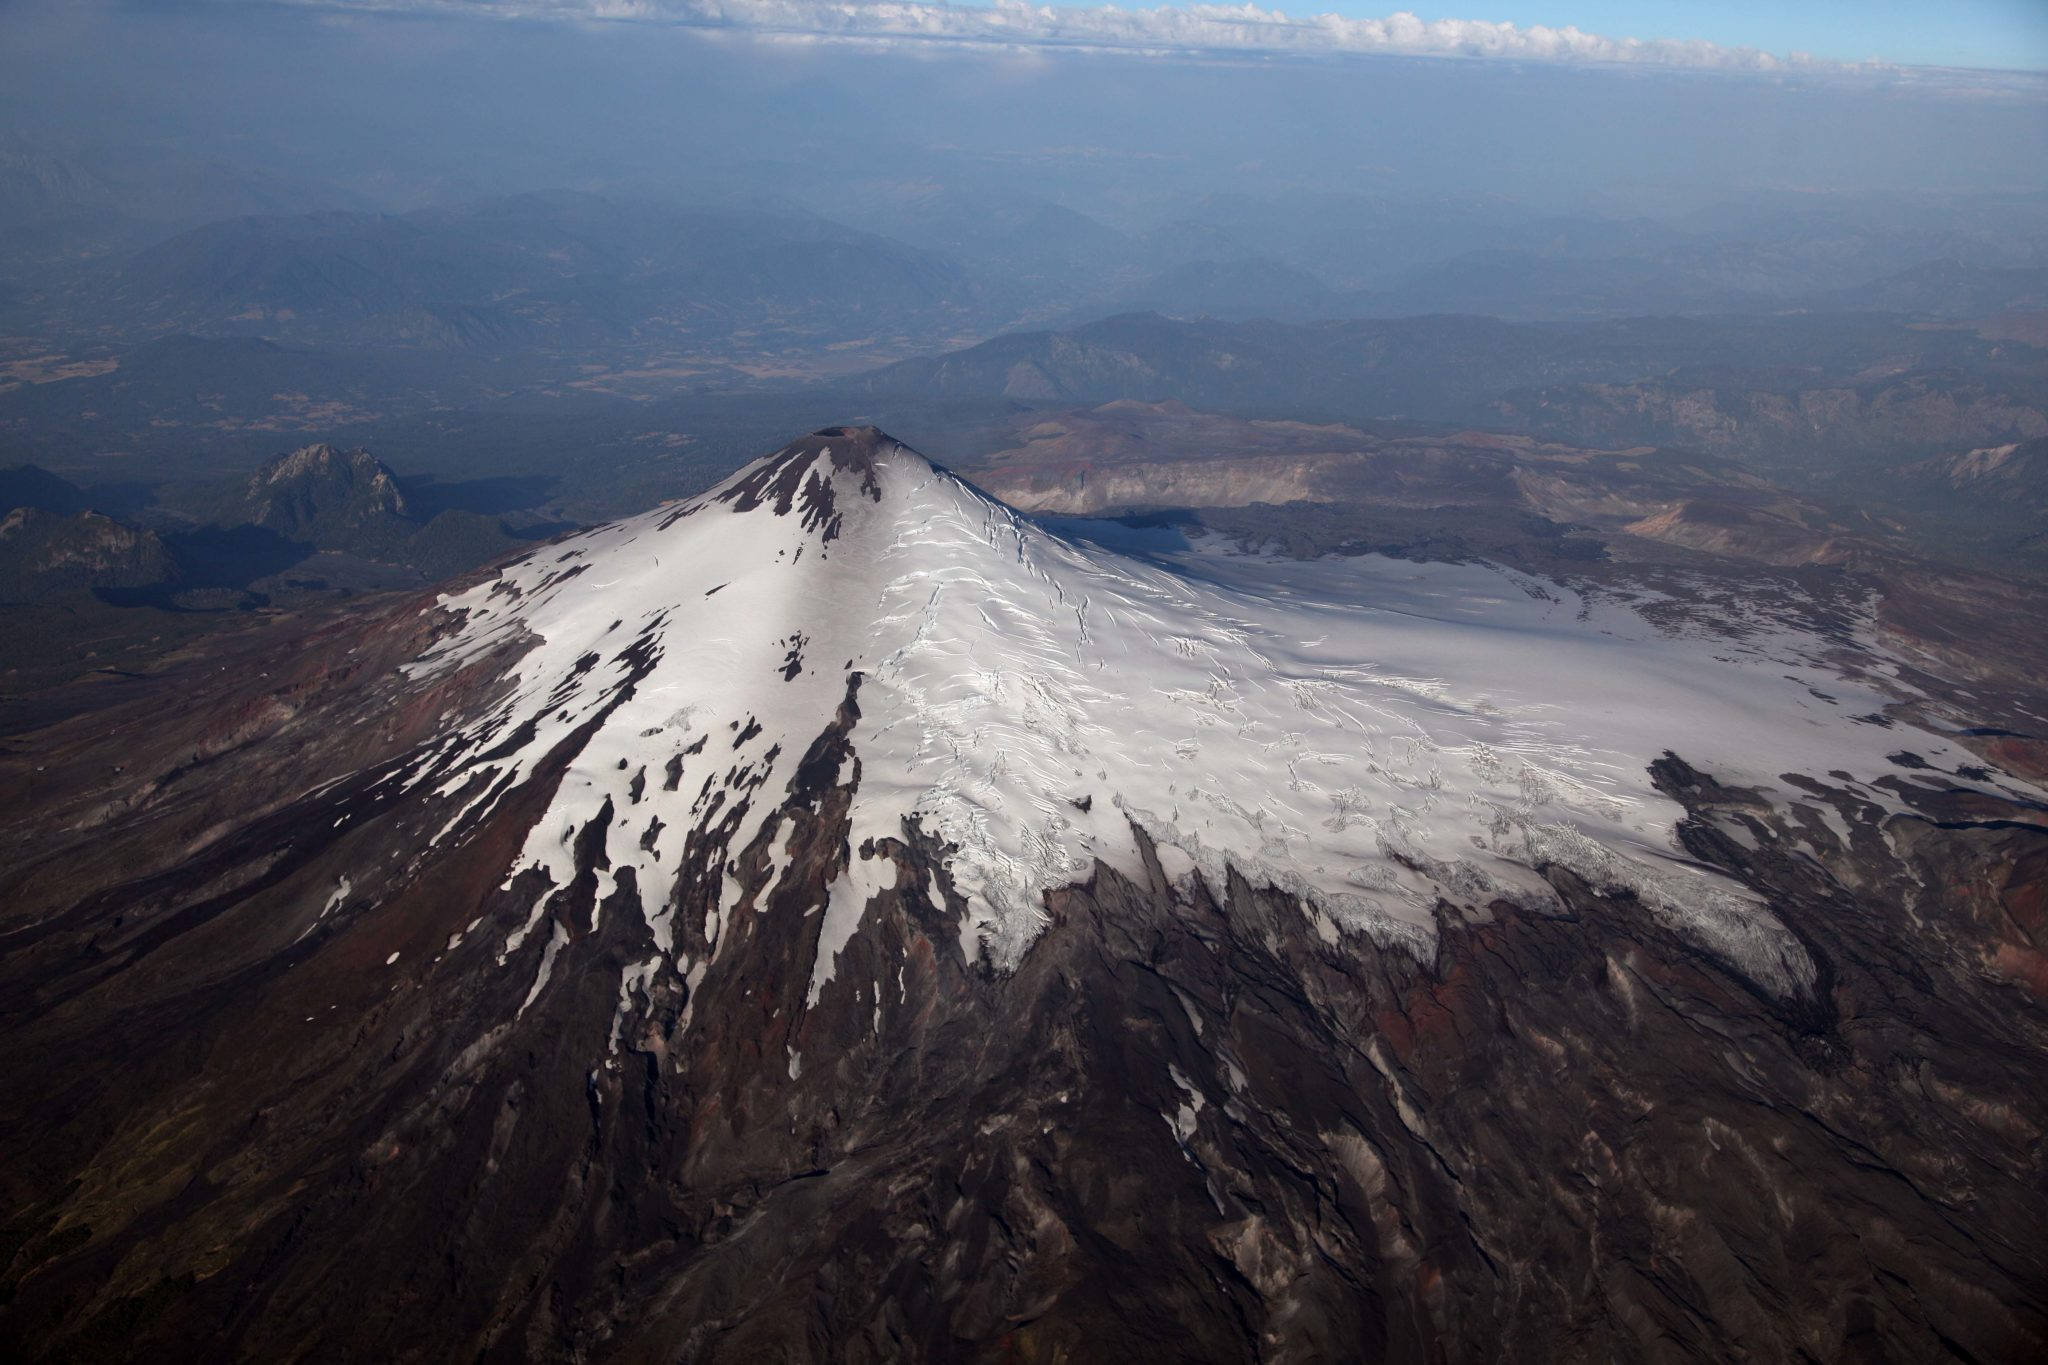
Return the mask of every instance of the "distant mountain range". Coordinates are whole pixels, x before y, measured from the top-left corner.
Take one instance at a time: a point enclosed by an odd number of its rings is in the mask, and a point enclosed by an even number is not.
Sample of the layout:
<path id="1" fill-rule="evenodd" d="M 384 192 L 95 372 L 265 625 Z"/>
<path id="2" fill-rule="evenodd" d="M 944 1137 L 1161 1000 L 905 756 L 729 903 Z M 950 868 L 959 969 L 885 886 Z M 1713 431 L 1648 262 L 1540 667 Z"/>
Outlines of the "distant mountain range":
<path id="1" fill-rule="evenodd" d="M 1149 228 L 1125 231 L 1063 205 L 939 196 L 897 205 L 837 205 L 866 229 L 788 205 L 672 203 L 549 190 L 395 214 L 348 210 L 225 217 L 133 248 L 112 246 L 16 272 L 0 291 L 0 310 L 19 331 L 126 343 L 178 333 L 258 337 L 300 346 L 426 349 L 530 360 L 543 356 L 616 366 L 654 357 L 777 372 L 799 351 L 815 365 L 838 348 L 885 357 L 989 335 L 1030 320 L 1080 322 L 1132 310 L 1175 316 L 1302 321 L 1464 312 L 1533 322 L 1798 308 L 1962 318 L 2040 306 L 2048 265 L 2010 242 L 1958 234 L 1792 221 L 1762 233 L 1688 232 L 1642 220 L 1541 216 L 1500 204 L 1398 205 L 1343 195 L 1267 203 L 1217 198 Z M 25 222 L 119 196 L 85 167 L 32 151 L 0 151 L 0 206 L 18 201 Z M 232 202 L 290 202 L 283 186 L 232 194 Z"/>
<path id="2" fill-rule="evenodd" d="M 350 206 L 358 196 L 325 181 L 266 173 L 162 143 L 104 145 L 15 131 L 0 133 L 0 268 L 13 267 L 40 277 L 87 254 L 132 250 L 173 233 L 234 215 L 290 213 L 313 202 Z"/>
<path id="3" fill-rule="evenodd" d="M 510 349 L 721 341 L 737 330 L 766 328 L 835 341 L 908 326 L 943 329 L 988 321 L 991 306 L 959 267 L 942 257 L 812 216 L 786 212 L 693 211 L 552 192 L 398 215 L 334 212 L 282 217 L 246 217 L 213 223 L 108 262 L 51 305 L 75 324 L 128 336 L 178 332 L 260 336 L 301 343 Z"/>
<path id="4" fill-rule="evenodd" d="M 1512 393 L 1492 405 L 1498 422 L 1511 428 L 1590 445 L 1673 445 L 1781 465 L 1814 448 L 1857 454 L 1863 462 L 1933 446 L 2031 439 L 2048 434 L 2043 385 L 2009 387 L 1946 370 L 1922 371 L 1867 382 L 1785 389 L 1671 381 L 1619 384 L 1584 383 Z"/>
<path id="5" fill-rule="evenodd" d="M 1816 295 L 1810 302 L 1816 308 L 1926 315 L 1950 318 L 1978 318 L 2006 312 L 2048 309 L 2048 267 L 1994 268 L 1970 265 L 1956 260 L 1931 261 L 1859 286 Z"/>
<path id="6" fill-rule="evenodd" d="M 1530 321 L 1573 321 L 1635 316 L 1761 314 L 1786 311 L 1888 313 L 1945 319 L 1968 319 L 2048 307 L 2048 267 L 1992 268 L 1938 260 L 1850 287 L 1813 291 L 1809 282 L 1751 275 L 1727 262 L 1706 265 L 1641 258 L 1593 258 L 1491 249 L 1415 267 L 1369 288 L 1338 289 L 1300 266 L 1266 257 L 1242 256 L 1182 263 L 1075 310 L 1072 321 L 1084 322 L 1111 312 L 1152 311 L 1179 318 L 1266 319 L 1301 322 L 1351 318 L 1398 318 L 1448 313 Z"/>
<path id="7" fill-rule="evenodd" d="M 1197 406 L 1293 416 L 1483 422 L 1589 444 L 1670 444 L 1767 454 L 1854 443 L 1883 449 L 2033 435 L 2048 400 L 2039 367 L 1966 330 L 1907 328 L 1885 318 L 1631 319 L 1556 327 L 1452 316 L 1294 324 L 1175 319 L 1134 313 L 1058 332 L 1017 332 L 945 356 L 901 362 L 864 379 L 869 392 L 999 396 L 1046 405 L 1171 398 Z M 1738 393 L 1707 411 L 1687 394 Z"/>

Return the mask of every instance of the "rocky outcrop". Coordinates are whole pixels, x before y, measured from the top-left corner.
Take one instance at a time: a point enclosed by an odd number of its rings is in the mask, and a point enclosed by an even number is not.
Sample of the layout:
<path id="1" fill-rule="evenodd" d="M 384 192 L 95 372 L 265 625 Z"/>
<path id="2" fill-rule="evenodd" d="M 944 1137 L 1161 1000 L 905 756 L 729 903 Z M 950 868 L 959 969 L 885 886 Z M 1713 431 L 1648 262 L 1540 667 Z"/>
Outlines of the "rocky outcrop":
<path id="1" fill-rule="evenodd" d="M 518 543 L 498 517 L 452 508 L 425 519 L 410 505 L 395 473 L 367 450 L 341 450 L 323 443 L 305 447 L 262 464 L 213 514 L 225 526 L 252 525 L 302 549 L 353 556 L 414 571 L 414 582 L 445 577 L 511 551 Z"/>
<path id="2" fill-rule="evenodd" d="M 410 533 L 408 506 L 392 472 L 366 450 L 341 451 L 328 444 L 314 444 L 268 461 L 250 477 L 244 495 L 242 520 L 323 548 L 351 548 L 365 538 L 387 538 Z"/>
<path id="3" fill-rule="evenodd" d="M 1763 500 L 1744 502 L 1706 498 L 1688 499 L 1621 528 L 1631 535 L 1750 563 L 1788 565 L 1842 562 L 1855 552 L 1856 545 L 1839 537 L 1835 528 L 1811 510 L 1788 500 L 1775 503 Z"/>
<path id="4" fill-rule="evenodd" d="M 1021 511 L 1081 515 L 1149 508 L 1223 508 L 1317 500 L 1320 492 L 1317 476 L 1328 461 L 1306 461 L 1285 456 L 1208 462 L 1178 461 L 1126 464 L 1104 469 L 1082 466 L 1013 471 L 978 480 L 994 495 Z"/>
<path id="5" fill-rule="evenodd" d="M 24 506 L 0 518 L 0 602 L 35 602 L 93 589 L 131 589 L 159 585 L 176 577 L 176 567 L 156 532 L 131 528 L 100 513 L 85 511 L 68 516 Z"/>
<path id="6" fill-rule="evenodd" d="M 1909 484 L 1932 488 L 1976 502 L 2010 508 L 2015 506 L 2038 513 L 2048 512 L 2048 438 L 1978 448 L 1936 457 L 1904 466 L 1898 472 Z"/>

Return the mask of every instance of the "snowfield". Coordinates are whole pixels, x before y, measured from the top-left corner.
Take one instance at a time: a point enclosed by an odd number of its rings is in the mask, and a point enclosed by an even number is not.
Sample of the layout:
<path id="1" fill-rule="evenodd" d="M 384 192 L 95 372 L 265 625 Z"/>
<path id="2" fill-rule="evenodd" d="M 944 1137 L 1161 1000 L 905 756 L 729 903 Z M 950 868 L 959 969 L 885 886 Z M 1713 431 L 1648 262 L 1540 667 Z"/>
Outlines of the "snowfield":
<path id="1" fill-rule="evenodd" d="M 1097 860 L 1143 878 L 1134 826 L 1155 840 L 1168 873 L 1222 887 L 1227 870 L 1297 895 L 1326 939 L 1353 931 L 1431 955 L 1440 903 L 1477 915 L 1497 899 L 1544 909 L 1555 899 L 1538 866 L 1561 865 L 1598 887 L 1625 891 L 1772 990 L 1792 993 L 1812 980 L 1812 963 L 1766 905 L 1683 856 L 1673 833 L 1682 810 L 1653 789 L 1646 767 L 1668 750 L 1721 779 L 1798 800 L 1782 773 L 1825 774 L 1887 810 L 1898 802 L 1870 783 L 1898 770 L 1885 755 L 1906 747 L 1948 770 L 1971 759 L 1937 735 L 1859 723 L 1887 698 L 1823 665 L 1818 641 L 1757 631 L 1744 643 L 1662 635 L 1629 608 L 1494 568 L 1359 558 L 1298 563 L 1146 541 L 1111 549 L 1027 521 L 887 438 L 852 431 L 808 438 L 697 498 L 574 536 L 441 603 L 463 623 L 410 670 L 423 677 L 530 636 L 504 704 L 439 736 L 404 780 L 457 798 L 442 838 L 456 838 L 570 735 L 588 733 L 507 877 L 534 867 L 567 886 L 579 833 L 606 818 L 599 904 L 630 868 L 664 953 L 676 943 L 663 907 L 689 834 L 752 800 L 728 848 L 744 849 L 776 813 L 795 769 L 860 676 L 850 862 L 833 881 L 811 998 L 832 986 L 834 958 L 896 866 L 857 854 L 868 838 L 902 838 L 911 819 L 955 847 L 948 874 L 968 905 L 962 948 L 1012 968 L 1043 928 L 1043 892 L 1088 877 Z M 513 951 L 542 921 L 546 897 L 504 947 Z M 740 892 L 729 868 L 720 913 L 730 916 Z"/>

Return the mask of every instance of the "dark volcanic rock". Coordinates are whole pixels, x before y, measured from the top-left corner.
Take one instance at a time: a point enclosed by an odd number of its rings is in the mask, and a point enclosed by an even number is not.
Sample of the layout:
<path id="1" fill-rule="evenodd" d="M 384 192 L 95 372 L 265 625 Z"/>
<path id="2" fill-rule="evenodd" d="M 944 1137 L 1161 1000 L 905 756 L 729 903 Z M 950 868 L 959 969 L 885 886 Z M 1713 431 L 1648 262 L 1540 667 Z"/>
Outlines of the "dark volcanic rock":
<path id="1" fill-rule="evenodd" d="M 778 792 L 733 774 L 666 885 L 598 890 L 611 804 L 566 838 L 575 873 L 560 896 L 533 870 L 505 876 L 597 712 L 458 839 L 439 836 L 468 796 L 398 782 L 445 714 L 490 712 L 517 646 L 417 680 L 394 671 L 451 624 L 419 603 L 244 657 L 199 660 L 125 705 L 48 731 L 1 759 L 9 860 L 0 955 L 0 1347 L 14 1358 L 821 1360 L 2025 1360 L 2047 1349 L 2048 812 L 1948 787 L 1942 773 L 1901 770 L 1902 816 L 1822 788 L 1840 823 L 1794 815 L 1667 756 L 1655 777 L 1688 811 L 1688 851 L 1762 892 L 1820 968 L 1813 994 L 1771 995 L 1643 911 L 1551 868 L 1563 913 L 1441 910 L 1434 960 L 1318 925 L 1284 892 L 1168 878 L 1141 834 L 1142 876 L 1103 867 L 1044 898 L 1049 924 L 1012 973 L 964 958 L 949 853 L 920 826 L 851 846 L 860 675 Z M 897 868 L 838 958 L 834 988 L 809 998 L 829 881 L 854 858 Z M 645 677 L 648 642 L 620 639 L 615 706 Z M 636 903 L 652 897 L 674 912 L 677 941 L 664 953 Z M 753 802 L 776 812 L 746 847 L 730 846 Z M 710 951 L 727 878 L 740 897 Z M 825 446 L 783 455 L 800 474 Z M 749 496 L 783 498 L 779 474 Z"/>

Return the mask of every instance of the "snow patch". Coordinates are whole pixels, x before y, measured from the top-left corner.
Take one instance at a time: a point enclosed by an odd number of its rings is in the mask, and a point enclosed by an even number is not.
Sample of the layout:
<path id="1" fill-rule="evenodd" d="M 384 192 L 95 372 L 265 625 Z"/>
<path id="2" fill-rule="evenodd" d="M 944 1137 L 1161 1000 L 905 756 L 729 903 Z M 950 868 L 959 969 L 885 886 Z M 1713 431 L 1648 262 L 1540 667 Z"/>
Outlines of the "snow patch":
<path id="1" fill-rule="evenodd" d="M 556 959 L 561 949 L 569 940 L 568 931 L 558 919 L 553 925 L 550 938 L 545 948 L 531 988 L 514 1016 L 522 1015 L 539 996 L 551 977 Z"/>

